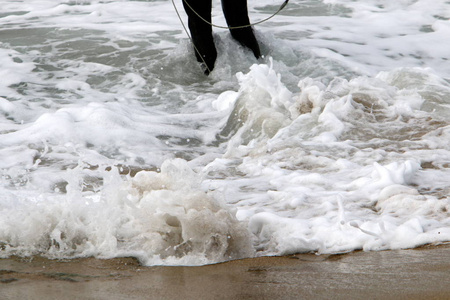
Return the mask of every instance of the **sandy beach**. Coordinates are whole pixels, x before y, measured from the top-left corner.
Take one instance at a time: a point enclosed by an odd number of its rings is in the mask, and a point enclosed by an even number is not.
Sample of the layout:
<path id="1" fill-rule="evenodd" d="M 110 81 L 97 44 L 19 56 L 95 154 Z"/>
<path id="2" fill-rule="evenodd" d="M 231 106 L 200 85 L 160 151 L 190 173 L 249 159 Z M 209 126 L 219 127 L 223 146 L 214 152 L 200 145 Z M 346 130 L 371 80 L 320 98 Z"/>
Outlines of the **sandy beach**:
<path id="1" fill-rule="evenodd" d="M 132 258 L 121 258 L 105 260 L 91 258 L 68 260 L 50 260 L 38 257 L 28 258 L 12 258 L 0 260 L 0 281 L 1 299 L 176 299 L 182 297 L 186 299 L 389 299 L 448 299 L 450 295 L 450 245 L 421 247 L 417 249 L 374 252 L 354 252 L 347 254 L 329 255 L 300 254 L 287 257 L 265 257 L 239 260 L 219 264 L 196 267 L 144 267 Z"/>

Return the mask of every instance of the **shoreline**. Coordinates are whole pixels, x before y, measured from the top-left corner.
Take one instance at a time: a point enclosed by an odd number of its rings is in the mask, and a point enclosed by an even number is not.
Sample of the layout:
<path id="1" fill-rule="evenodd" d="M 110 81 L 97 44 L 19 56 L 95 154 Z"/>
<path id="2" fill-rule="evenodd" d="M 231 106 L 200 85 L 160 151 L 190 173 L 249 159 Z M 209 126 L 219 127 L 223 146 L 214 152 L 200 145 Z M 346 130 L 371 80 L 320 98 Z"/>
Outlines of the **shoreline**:
<path id="1" fill-rule="evenodd" d="M 450 298 L 450 286 L 447 281 L 450 274 L 450 243 L 437 246 L 425 246 L 414 249 L 371 252 L 360 251 L 343 254 L 325 255 L 303 254 L 281 257 L 261 257 L 244 259 L 209 265 L 193 267 L 175 266 L 157 266 L 147 267 L 140 265 L 135 258 L 118 258 L 105 260 L 92 258 L 83 258 L 67 260 L 51 260 L 40 257 L 25 258 L 15 257 L 0 260 L 0 290 L 2 299 L 175 299 L 182 297 L 188 299 L 358 299 L 400 299 L 446 299 Z"/>

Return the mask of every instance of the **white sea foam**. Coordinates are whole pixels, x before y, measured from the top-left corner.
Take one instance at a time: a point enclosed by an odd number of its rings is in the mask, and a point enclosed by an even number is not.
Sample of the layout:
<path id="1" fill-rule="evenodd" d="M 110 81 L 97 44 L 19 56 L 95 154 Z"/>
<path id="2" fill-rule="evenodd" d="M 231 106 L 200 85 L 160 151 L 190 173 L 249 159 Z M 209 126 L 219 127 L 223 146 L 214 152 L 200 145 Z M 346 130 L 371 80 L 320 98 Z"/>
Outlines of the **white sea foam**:
<path id="1" fill-rule="evenodd" d="M 300 81 L 301 92 L 293 97 L 297 101 L 293 104 L 288 94 L 285 100 L 284 126 L 279 124 L 278 106 L 268 113 L 259 105 L 252 104 L 251 120 L 246 120 L 229 142 L 228 161 L 222 159 L 211 163 L 208 170 L 212 172 L 224 172 L 232 166 L 244 178 L 232 181 L 238 187 L 233 190 L 240 195 L 239 189 L 244 189 L 260 194 L 256 197 L 243 196 L 236 205 L 245 212 L 240 214 L 243 219 L 249 219 L 249 228 L 258 238 L 257 248 L 265 254 L 284 254 L 306 251 L 316 251 L 320 253 L 332 253 L 355 249 L 374 250 L 413 247 L 423 244 L 423 240 L 444 241 L 449 239 L 447 226 L 449 219 L 448 184 L 446 178 L 441 178 L 434 188 L 445 192 L 432 195 L 427 184 L 422 187 L 423 177 L 437 177 L 444 170 L 420 166 L 432 160 L 446 161 L 448 156 L 447 139 L 442 139 L 438 151 L 428 148 L 428 135 L 434 131 L 446 131 L 448 125 L 435 114 L 425 113 L 421 108 L 425 100 L 417 93 L 415 85 L 412 90 L 396 88 L 377 78 L 356 78 L 350 81 L 335 79 L 328 87 L 309 79 Z M 240 98 L 235 107 L 246 106 L 239 101 L 264 103 L 264 95 L 277 88 L 280 84 L 278 80 L 271 80 L 271 86 L 259 85 L 250 80 L 241 83 Z M 270 134 L 260 127 L 251 126 L 259 117 L 263 113 L 265 121 L 275 125 L 276 135 Z M 267 75 L 268 66 L 254 66 L 246 78 L 271 77 L 275 74 Z M 396 70 L 389 74 L 380 74 L 379 78 L 390 78 L 401 71 Z M 218 183 L 228 194 L 230 187 L 222 183 Z M 405 76 L 418 70 L 402 70 Z M 427 80 L 426 71 L 421 72 L 423 80 Z M 249 142 L 247 130 L 253 132 Z M 230 120 L 236 122 L 233 113 Z M 272 100 L 280 99 L 274 96 Z"/>
<path id="2" fill-rule="evenodd" d="M 133 179 L 123 180 L 117 171 L 104 172 L 102 195 L 81 193 L 77 182 L 69 182 L 65 196 L 42 194 L 35 198 L 26 193 L 4 194 L 1 224 L 4 256 L 13 254 L 18 255 L 42 254 L 49 257 L 88 256 L 108 257 L 133 255 L 139 258 L 143 264 L 175 264 L 196 265 L 252 256 L 251 240 L 244 224 L 234 217 L 234 212 L 218 199 L 198 189 L 199 179 L 183 159 L 163 162 L 160 172 L 139 172 Z M 75 167 L 68 175 L 70 181 L 78 171 Z"/>
<path id="3" fill-rule="evenodd" d="M 265 58 L 257 59 L 233 40 L 227 31 L 214 28 L 218 57 L 215 69 L 208 78 L 203 75 L 170 1 L 56 1 L 29 0 L 3 2 L 0 11 L 0 256 L 43 255 L 52 258 L 90 256 L 100 257 L 135 256 L 145 265 L 198 265 L 257 255 L 280 255 L 298 252 L 335 253 L 363 249 L 367 251 L 404 248 L 450 241 L 450 173 L 450 75 L 449 31 L 450 5 L 445 1 L 359 1 L 335 0 L 291 2 L 279 15 L 255 28 Z M 278 0 L 248 1 L 251 21 L 265 19 L 282 4 Z M 213 1 L 213 22 L 226 24 L 218 0 Z M 185 21 L 181 3 L 175 2 Z"/>

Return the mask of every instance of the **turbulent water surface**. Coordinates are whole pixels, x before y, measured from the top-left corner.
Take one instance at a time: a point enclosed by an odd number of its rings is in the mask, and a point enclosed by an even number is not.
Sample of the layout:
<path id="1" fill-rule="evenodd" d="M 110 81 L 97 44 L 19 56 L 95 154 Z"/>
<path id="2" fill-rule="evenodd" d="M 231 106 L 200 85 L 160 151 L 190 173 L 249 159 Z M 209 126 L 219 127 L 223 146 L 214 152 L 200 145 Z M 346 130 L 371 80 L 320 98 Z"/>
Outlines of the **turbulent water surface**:
<path id="1" fill-rule="evenodd" d="M 246 257 L 289 254 L 298 252 L 339 253 L 362 249 L 367 251 L 416 247 L 423 244 L 450 242 L 450 2 L 446 0 L 367 0 L 292 0 L 280 14 L 255 28 L 264 56 L 260 61 L 234 41 L 226 30 L 214 29 L 218 55 L 216 67 L 209 77 L 204 76 L 171 1 L 31 0 L 3 0 L 0 9 L 0 257 L 41 255 L 52 258 L 137 256 L 144 265 L 199 265 Z M 250 19 L 255 22 L 272 15 L 283 2 L 272 0 L 249 0 Z M 225 22 L 218 0 L 213 1 L 213 22 L 224 26 Z M 174 0 L 185 25 L 186 19 L 180 0 Z"/>

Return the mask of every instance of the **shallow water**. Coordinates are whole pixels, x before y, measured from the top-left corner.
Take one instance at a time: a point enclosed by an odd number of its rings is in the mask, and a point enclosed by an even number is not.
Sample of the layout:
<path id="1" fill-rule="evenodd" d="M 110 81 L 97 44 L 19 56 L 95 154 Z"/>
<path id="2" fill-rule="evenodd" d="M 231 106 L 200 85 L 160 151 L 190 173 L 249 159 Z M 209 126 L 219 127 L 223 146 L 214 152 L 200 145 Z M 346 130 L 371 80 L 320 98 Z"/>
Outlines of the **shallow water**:
<path id="1" fill-rule="evenodd" d="M 145 265 L 172 264 L 199 265 L 237 258 L 303 252 L 328 253 L 406 248 L 450 240 L 449 194 L 450 162 L 450 67 L 449 61 L 450 5 L 447 1 L 363 1 L 293 1 L 277 16 L 255 28 L 265 58 L 258 60 L 233 41 L 226 30 L 214 29 L 219 56 L 214 70 L 208 78 L 203 75 L 171 1 L 6 1 L 0 9 L 0 236 L 1 256 L 40 254 L 52 258 L 90 256 L 101 257 L 136 256 Z M 248 3 L 252 22 L 267 18 L 282 3 L 266 0 Z M 219 1 L 213 1 L 213 22 L 225 25 Z M 175 2 L 185 22 L 181 3 Z"/>

